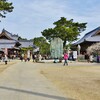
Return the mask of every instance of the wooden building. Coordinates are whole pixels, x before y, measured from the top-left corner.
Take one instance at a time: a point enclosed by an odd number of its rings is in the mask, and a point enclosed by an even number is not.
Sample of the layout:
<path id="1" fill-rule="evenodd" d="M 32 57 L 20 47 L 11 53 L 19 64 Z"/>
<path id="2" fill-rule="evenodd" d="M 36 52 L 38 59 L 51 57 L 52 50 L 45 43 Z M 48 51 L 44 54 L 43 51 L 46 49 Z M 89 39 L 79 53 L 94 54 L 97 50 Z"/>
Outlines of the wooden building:
<path id="1" fill-rule="evenodd" d="M 80 40 L 73 44 L 74 45 L 78 47 L 79 44 L 80 46 L 80 52 L 86 52 L 86 49 L 94 43 L 100 42 L 100 27 L 97 28 L 85 34 Z"/>
<path id="2" fill-rule="evenodd" d="M 34 45 L 33 46 L 33 41 L 27 40 L 19 40 L 19 36 L 15 34 L 13 34 L 9 32 L 4 29 L 3 29 L 0 35 L 0 52 L 2 52 L 8 55 L 13 55 L 19 53 L 20 48 L 25 47 L 33 47 Z"/>

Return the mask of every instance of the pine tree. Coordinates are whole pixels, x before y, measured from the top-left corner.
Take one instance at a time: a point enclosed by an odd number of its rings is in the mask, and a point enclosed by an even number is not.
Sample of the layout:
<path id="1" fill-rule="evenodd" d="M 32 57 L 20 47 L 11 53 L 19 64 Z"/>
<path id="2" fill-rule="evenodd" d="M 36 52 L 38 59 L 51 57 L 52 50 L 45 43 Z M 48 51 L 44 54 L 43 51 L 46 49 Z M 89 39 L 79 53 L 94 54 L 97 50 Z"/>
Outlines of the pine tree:
<path id="1" fill-rule="evenodd" d="M 6 17 L 5 14 L 9 13 L 7 12 L 12 12 L 14 7 L 13 8 L 12 3 L 10 3 L 6 0 L 0 0 L 0 16 L 1 18 L 5 18 Z"/>

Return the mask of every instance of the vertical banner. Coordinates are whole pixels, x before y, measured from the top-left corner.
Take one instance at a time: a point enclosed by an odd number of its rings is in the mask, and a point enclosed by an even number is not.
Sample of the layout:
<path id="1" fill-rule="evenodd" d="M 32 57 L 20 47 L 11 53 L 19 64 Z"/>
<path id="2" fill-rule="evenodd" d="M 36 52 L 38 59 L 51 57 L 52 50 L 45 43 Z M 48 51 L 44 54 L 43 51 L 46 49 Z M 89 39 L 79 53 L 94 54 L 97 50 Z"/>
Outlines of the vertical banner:
<path id="1" fill-rule="evenodd" d="M 27 53 L 27 58 L 30 58 L 30 50 L 28 50 Z"/>
<path id="2" fill-rule="evenodd" d="M 7 56 L 8 54 L 8 49 L 6 48 L 5 47 L 4 52 Z"/>

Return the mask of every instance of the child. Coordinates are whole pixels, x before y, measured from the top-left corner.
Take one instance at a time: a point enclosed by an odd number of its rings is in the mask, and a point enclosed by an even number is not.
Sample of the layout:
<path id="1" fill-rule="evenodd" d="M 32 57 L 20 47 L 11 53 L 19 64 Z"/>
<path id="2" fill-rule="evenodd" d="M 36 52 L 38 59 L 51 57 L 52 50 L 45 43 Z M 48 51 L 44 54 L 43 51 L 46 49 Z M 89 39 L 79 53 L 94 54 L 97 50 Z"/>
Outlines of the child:
<path id="1" fill-rule="evenodd" d="M 68 58 L 68 54 L 66 53 L 64 53 L 64 65 L 68 65 L 68 61 L 67 63 Z"/>

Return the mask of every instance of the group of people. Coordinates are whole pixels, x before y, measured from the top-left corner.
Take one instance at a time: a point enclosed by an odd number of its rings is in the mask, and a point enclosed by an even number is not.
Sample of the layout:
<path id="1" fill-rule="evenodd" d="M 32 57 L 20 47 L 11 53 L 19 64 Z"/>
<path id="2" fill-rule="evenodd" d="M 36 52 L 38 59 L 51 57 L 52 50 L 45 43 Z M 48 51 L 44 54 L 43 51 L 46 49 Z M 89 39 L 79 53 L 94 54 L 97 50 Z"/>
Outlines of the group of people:
<path id="1" fill-rule="evenodd" d="M 28 56 L 26 55 L 28 54 L 23 54 L 20 56 L 20 60 L 23 61 L 23 59 L 26 63 L 26 61 L 30 61 L 30 57 Z"/>
<path id="2" fill-rule="evenodd" d="M 41 54 L 32 54 L 32 56 L 33 62 L 37 62 L 42 60 L 42 58 Z"/>
<path id="3" fill-rule="evenodd" d="M 42 58 L 41 54 L 32 54 L 32 56 L 33 62 L 37 62 L 42 60 Z M 22 54 L 20 57 L 21 62 L 22 61 L 26 61 L 24 62 L 29 61 L 30 61 L 31 57 L 31 55 L 29 56 L 26 54 Z"/>
<path id="4" fill-rule="evenodd" d="M 94 61 L 98 63 L 100 63 L 100 55 L 93 56 L 95 55 L 91 54 L 85 54 L 85 58 L 87 61 L 88 62 L 94 62 Z"/>
<path id="5" fill-rule="evenodd" d="M 94 55 L 92 54 L 88 55 L 90 54 L 85 54 L 85 61 L 86 59 L 88 63 L 89 62 L 93 63 L 94 61 Z M 64 66 L 67 65 L 68 65 L 68 59 L 69 57 L 67 52 L 65 52 L 63 56 L 64 62 L 63 66 L 64 64 Z M 96 58 L 97 63 L 100 63 L 100 56 L 98 55 L 96 56 L 97 60 Z"/>
<path id="6" fill-rule="evenodd" d="M 90 54 L 85 54 L 85 58 L 89 64 L 90 61 L 92 63 L 94 60 L 93 54 L 88 55 Z"/>
<path id="7" fill-rule="evenodd" d="M 32 56 L 33 62 L 37 62 L 42 60 L 44 58 L 40 55 L 42 54 L 32 54 Z M 30 57 L 32 57 L 27 55 L 28 54 L 22 54 L 20 57 L 21 62 L 22 61 L 26 61 L 24 62 L 29 61 L 30 61 Z M 64 61 L 63 65 L 66 66 L 64 65 L 68 65 L 68 60 L 69 56 L 67 52 L 64 52 L 63 57 Z M 93 62 L 94 60 L 93 54 L 88 55 L 90 54 L 85 54 L 85 58 L 87 61 L 88 62 Z M 1 57 L 2 59 L 5 63 L 6 65 L 8 61 L 8 58 L 6 54 L 5 54 Z M 98 55 L 97 58 L 97 62 L 100 62 L 100 57 Z"/>

